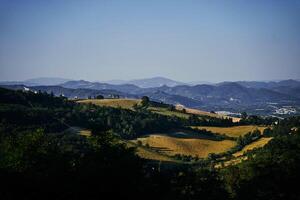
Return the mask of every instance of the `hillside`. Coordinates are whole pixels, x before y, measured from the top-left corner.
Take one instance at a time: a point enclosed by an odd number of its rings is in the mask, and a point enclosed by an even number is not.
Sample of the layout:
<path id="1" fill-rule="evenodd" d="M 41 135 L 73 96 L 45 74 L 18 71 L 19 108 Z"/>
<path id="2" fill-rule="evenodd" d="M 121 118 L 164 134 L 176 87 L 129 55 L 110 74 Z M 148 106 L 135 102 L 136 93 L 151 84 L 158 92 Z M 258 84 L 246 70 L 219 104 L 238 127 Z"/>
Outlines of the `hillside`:
<path id="1" fill-rule="evenodd" d="M 91 82 L 83 80 L 75 81 L 68 81 L 56 86 L 63 90 L 72 89 L 74 94 L 69 91 L 64 91 L 67 97 L 72 98 L 76 96 L 79 98 L 86 98 L 98 93 L 97 91 L 102 91 L 98 94 L 110 93 L 110 95 L 116 94 L 122 97 L 131 98 L 140 98 L 143 96 L 147 96 L 156 101 L 175 105 L 180 104 L 186 107 L 200 109 L 208 112 L 213 111 L 225 112 L 230 113 L 236 116 L 245 111 L 251 114 L 284 116 L 287 115 L 297 115 L 300 111 L 300 98 L 299 94 L 300 82 L 295 80 L 285 80 L 277 82 L 249 82 L 245 81 L 231 82 L 224 82 L 216 84 L 212 84 L 190 85 L 159 77 L 138 80 L 134 81 L 128 81 L 121 84 L 113 84 L 98 82 Z M 35 86 L 35 83 L 23 82 L 3 82 L 1 84 L 11 88 L 15 85 L 23 85 L 27 87 Z M 38 88 L 41 90 L 51 92 L 51 88 L 43 87 Z M 62 94 L 62 92 L 54 92 L 58 95 Z"/>
<path id="2" fill-rule="evenodd" d="M 194 109 L 185 107 L 182 105 L 176 105 L 176 109 L 180 111 L 185 110 L 185 112 L 189 114 L 193 114 L 202 116 L 206 116 L 215 117 L 219 118 L 232 119 L 233 122 L 238 122 L 242 119 L 241 118 L 228 116 L 220 114 L 204 111 L 198 109 Z"/>
<path id="3" fill-rule="evenodd" d="M 263 132 L 264 129 L 268 127 L 263 126 L 259 126 L 249 125 L 247 126 L 242 126 L 224 127 L 217 127 L 199 126 L 194 127 L 192 128 L 201 129 L 199 130 L 203 129 L 214 132 L 215 133 L 224 134 L 233 137 L 237 137 L 242 136 L 249 132 L 251 132 L 257 129 L 261 132 Z"/>
<path id="4" fill-rule="evenodd" d="M 36 86 L 16 85 L 0 85 L 0 87 L 10 89 L 17 90 L 39 92 L 37 91 L 45 92 L 49 94 L 53 93 L 56 96 L 62 96 L 66 97 L 70 99 L 88 99 L 89 97 L 93 97 L 93 98 L 99 95 L 101 95 L 105 97 L 106 98 L 111 98 L 117 96 L 123 98 L 135 98 L 138 96 L 124 93 L 114 90 L 110 90 L 102 89 L 104 90 L 86 89 L 80 88 L 76 89 L 66 88 L 59 86 Z"/>
<path id="5" fill-rule="evenodd" d="M 260 139 L 250 144 L 245 146 L 242 150 L 233 154 L 234 157 L 238 157 L 243 155 L 245 153 L 252 151 L 253 149 L 260 148 L 264 147 L 268 142 L 271 142 L 269 141 L 273 139 L 271 138 L 260 138 Z"/>
<path id="6" fill-rule="evenodd" d="M 133 94 L 140 89 L 140 88 L 132 84 L 114 85 L 105 83 L 93 82 L 92 82 L 81 80 L 77 81 L 69 81 L 59 85 L 66 88 L 77 89 L 79 88 L 84 89 L 105 90 L 114 90 L 125 93 Z"/>
<path id="7" fill-rule="evenodd" d="M 274 83 L 256 82 L 225 82 L 214 85 L 196 85 L 192 86 L 187 84 L 170 86 L 165 85 L 149 88 L 144 88 L 131 84 L 125 84 L 117 85 L 84 81 L 72 81 L 61 85 L 61 86 L 69 88 L 86 88 L 100 90 L 107 89 L 119 91 L 127 94 L 139 96 L 149 96 L 152 100 L 165 102 L 171 104 L 181 104 L 187 107 L 193 108 L 197 108 L 201 110 L 212 111 L 227 111 L 239 113 L 239 112 L 246 111 L 255 114 L 277 115 L 276 110 L 283 108 L 285 106 L 290 106 L 298 112 L 300 101 L 298 91 L 299 81 L 283 81 Z"/>
<path id="8" fill-rule="evenodd" d="M 155 102 L 151 102 L 149 107 L 148 108 L 149 111 L 160 114 L 168 116 L 176 116 L 182 118 L 186 118 L 186 119 L 192 114 L 199 116 L 206 117 L 220 118 L 231 119 L 235 122 L 239 122 L 240 118 L 233 117 L 202 111 L 201 110 L 188 108 L 181 105 L 176 105 L 173 110 L 169 109 L 167 104 L 160 104 Z M 89 99 L 76 101 L 79 103 L 84 103 L 86 104 L 91 103 L 95 105 L 112 107 L 117 108 L 133 109 L 134 104 L 135 105 L 139 105 L 141 101 L 140 99 L 124 99 L 120 98 L 122 99 Z"/>
<path id="9" fill-rule="evenodd" d="M 153 135 L 148 135 L 133 141 L 136 143 L 141 140 L 142 145 L 149 145 L 151 149 L 156 151 L 161 154 L 169 156 L 175 156 L 176 154 L 196 156 L 200 158 L 205 158 L 211 153 L 221 153 L 227 151 L 231 148 L 235 146 L 235 142 L 230 140 L 216 141 L 211 140 L 207 139 L 194 138 L 187 136 L 189 138 L 181 138 L 175 137 L 171 134 L 172 135 L 164 134 L 151 134 Z M 158 160 L 161 158 L 152 157 L 152 159 Z M 143 157 L 143 154 L 139 154 Z"/>
<path id="10" fill-rule="evenodd" d="M 84 103 L 87 104 L 91 103 L 95 105 L 104 106 L 112 107 L 117 108 L 129 109 L 133 109 L 133 106 L 140 103 L 142 101 L 138 99 L 88 99 L 86 100 L 80 100 L 76 102 L 80 103 Z"/>

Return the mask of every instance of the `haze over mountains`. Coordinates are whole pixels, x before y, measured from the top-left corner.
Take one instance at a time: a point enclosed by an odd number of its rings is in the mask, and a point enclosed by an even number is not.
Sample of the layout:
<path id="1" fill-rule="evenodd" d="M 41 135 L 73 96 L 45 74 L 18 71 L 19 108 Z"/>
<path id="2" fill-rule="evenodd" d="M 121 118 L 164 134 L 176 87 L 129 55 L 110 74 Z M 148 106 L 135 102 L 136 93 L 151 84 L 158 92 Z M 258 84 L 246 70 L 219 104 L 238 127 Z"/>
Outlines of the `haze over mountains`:
<path id="1" fill-rule="evenodd" d="M 71 79 L 60 78 L 56 77 L 41 77 L 39 78 L 35 78 L 29 79 L 22 81 L 4 81 L 0 82 L 1 85 L 13 85 L 22 84 L 28 86 L 41 86 L 39 85 L 47 86 L 56 85 L 64 83 L 68 81 L 71 81 Z"/>
<path id="2" fill-rule="evenodd" d="M 52 92 L 56 95 L 63 95 L 69 98 L 87 98 L 90 96 L 102 95 L 109 98 L 117 96 L 123 98 L 139 98 L 142 96 L 148 96 L 154 100 L 174 104 L 181 104 L 188 107 L 197 108 L 209 111 L 213 110 L 218 111 L 237 112 L 246 111 L 251 113 L 268 114 L 295 114 L 299 112 L 300 104 L 300 82 L 296 80 L 288 80 L 264 82 L 262 81 L 249 81 L 223 82 L 215 84 L 194 84 L 185 83 L 161 77 L 150 78 L 118 82 L 121 84 L 111 84 L 117 81 L 108 81 L 107 83 L 99 82 L 93 82 L 82 80 L 72 80 L 56 78 L 40 78 L 17 82 L 4 82 L 0 83 L 5 87 L 13 89 L 24 89 L 38 91 Z"/>

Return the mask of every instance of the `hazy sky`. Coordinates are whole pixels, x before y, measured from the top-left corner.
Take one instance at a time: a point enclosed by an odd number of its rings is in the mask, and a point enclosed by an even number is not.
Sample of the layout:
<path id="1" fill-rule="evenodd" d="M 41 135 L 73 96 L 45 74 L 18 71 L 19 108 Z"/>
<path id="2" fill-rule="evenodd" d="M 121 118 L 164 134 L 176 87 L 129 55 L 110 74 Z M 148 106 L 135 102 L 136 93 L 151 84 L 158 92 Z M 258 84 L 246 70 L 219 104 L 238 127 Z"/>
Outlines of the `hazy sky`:
<path id="1" fill-rule="evenodd" d="M 60 77 L 91 80 L 132 79 L 156 76 L 163 76 L 182 81 L 265 80 L 295 78 L 300 79 L 300 1 L 296 0 L 250 1 L 242 0 L 238 1 L 228 0 L 217 1 L 161 0 L 127 0 L 117 1 L 113 0 L 101 1 L 83 0 L 79 1 L 71 0 L 0 0 L 0 80 L 22 80 L 35 77 Z"/>

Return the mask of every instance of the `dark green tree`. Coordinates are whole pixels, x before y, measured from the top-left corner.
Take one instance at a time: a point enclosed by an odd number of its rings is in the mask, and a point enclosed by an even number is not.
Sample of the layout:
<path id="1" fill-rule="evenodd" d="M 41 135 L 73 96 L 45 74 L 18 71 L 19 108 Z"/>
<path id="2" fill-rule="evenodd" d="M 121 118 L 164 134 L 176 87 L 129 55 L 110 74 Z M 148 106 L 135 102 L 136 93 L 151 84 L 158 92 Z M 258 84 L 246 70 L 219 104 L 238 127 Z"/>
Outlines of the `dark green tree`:
<path id="1" fill-rule="evenodd" d="M 150 101 L 148 96 L 143 96 L 141 99 L 141 104 L 144 108 L 145 107 L 149 106 L 149 103 Z"/>

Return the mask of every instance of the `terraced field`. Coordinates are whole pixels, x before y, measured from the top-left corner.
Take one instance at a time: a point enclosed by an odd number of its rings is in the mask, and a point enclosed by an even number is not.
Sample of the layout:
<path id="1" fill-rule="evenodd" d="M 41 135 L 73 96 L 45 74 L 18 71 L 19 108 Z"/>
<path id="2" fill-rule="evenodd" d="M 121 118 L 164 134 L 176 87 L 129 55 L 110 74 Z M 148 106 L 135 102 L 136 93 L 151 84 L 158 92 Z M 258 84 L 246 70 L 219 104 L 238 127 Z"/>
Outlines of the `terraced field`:
<path id="1" fill-rule="evenodd" d="M 211 140 L 207 139 L 203 139 L 194 137 L 178 137 L 173 135 L 161 134 L 152 134 L 150 135 L 131 141 L 137 144 L 140 140 L 143 146 L 148 145 L 154 150 L 160 153 L 164 154 L 168 156 L 173 156 L 176 154 L 182 154 L 186 155 L 197 156 L 201 158 L 205 158 L 211 153 L 219 153 L 224 152 L 235 146 L 236 144 L 235 142 L 230 140 L 216 141 Z M 145 157 L 144 154 L 140 156 Z"/>
<path id="2" fill-rule="evenodd" d="M 205 129 L 215 133 L 224 134 L 233 137 L 237 137 L 242 136 L 256 129 L 260 130 L 262 133 L 264 129 L 268 127 L 264 126 L 261 126 L 249 125 L 247 126 L 242 126 L 224 127 L 216 127 L 200 126 L 196 126 L 192 128 L 201 129 Z"/>

